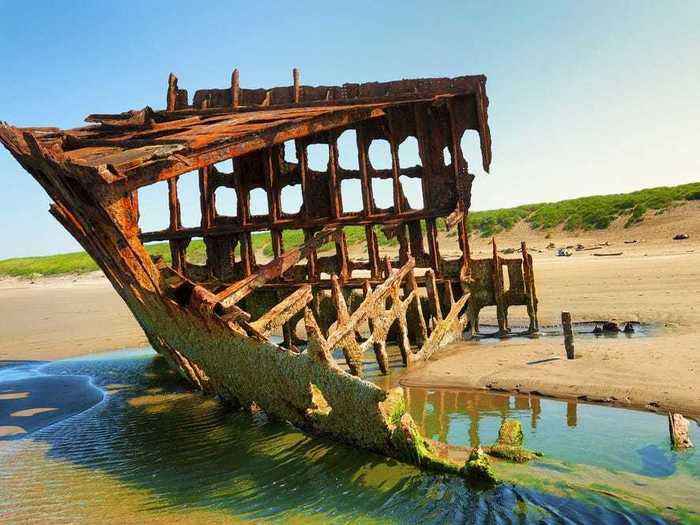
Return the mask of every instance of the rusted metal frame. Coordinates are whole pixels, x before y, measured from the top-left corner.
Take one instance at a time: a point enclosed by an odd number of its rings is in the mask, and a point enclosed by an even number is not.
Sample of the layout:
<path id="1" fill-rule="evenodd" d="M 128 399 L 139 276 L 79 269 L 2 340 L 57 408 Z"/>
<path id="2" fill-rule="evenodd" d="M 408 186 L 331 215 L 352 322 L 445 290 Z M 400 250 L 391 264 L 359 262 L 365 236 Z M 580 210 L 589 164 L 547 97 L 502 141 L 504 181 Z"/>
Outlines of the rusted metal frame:
<path id="1" fill-rule="evenodd" d="M 169 241 L 171 256 L 171 262 L 173 269 L 186 274 L 186 253 L 190 240 L 188 239 L 178 239 Z"/>
<path id="2" fill-rule="evenodd" d="M 339 320 L 326 339 L 322 334 L 310 309 L 305 310 L 305 321 L 309 342 L 309 351 L 311 356 L 328 364 L 337 366 L 331 352 L 338 347 L 344 348 L 357 343 L 355 336 L 358 327 L 366 318 L 370 324 L 372 332 L 367 340 L 353 351 L 361 356 L 368 344 L 375 345 L 375 352 L 379 348 L 377 355 L 378 362 L 384 374 L 388 372 L 388 360 L 385 350 L 381 353 L 390 325 L 394 320 L 392 310 L 385 311 L 385 303 L 395 289 L 401 286 L 401 282 L 413 269 L 415 262 L 411 259 L 400 269 L 392 273 L 390 277 L 372 291 L 370 285 L 365 285 L 365 298 L 360 305 L 349 317 L 345 317 L 343 308 L 346 304 L 342 298 L 342 291 L 336 278 L 333 287 L 339 313 Z M 342 317 L 346 322 L 340 321 Z"/>
<path id="3" fill-rule="evenodd" d="M 360 170 L 341 168 L 338 173 L 338 180 L 341 181 L 351 179 L 361 180 L 361 174 Z M 401 173 L 402 177 L 404 175 L 410 178 L 420 178 L 422 173 L 422 166 L 419 165 L 407 168 L 402 168 Z M 393 171 L 391 168 L 387 169 L 383 168 L 381 169 L 373 169 L 372 172 L 373 178 L 382 179 L 393 179 Z"/>
<path id="4" fill-rule="evenodd" d="M 402 199 L 403 193 L 400 178 L 400 167 L 398 151 L 398 145 L 393 134 L 389 134 L 389 139 L 392 161 L 392 172 L 393 194 L 393 199 L 394 213 L 398 214 L 402 213 Z"/>
<path id="5" fill-rule="evenodd" d="M 237 195 L 237 203 L 239 223 L 242 226 L 250 225 L 250 192 L 248 187 L 243 181 L 243 175 L 240 169 L 234 169 L 234 184 Z M 249 276 L 253 273 L 255 263 L 252 242 L 252 237 L 250 231 L 241 228 L 241 232 L 237 232 L 240 246 L 241 267 L 245 276 Z"/>
<path id="6" fill-rule="evenodd" d="M 147 159 L 119 172 L 119 176 L 112 176 L 108 183 L 116 185 L 116 191 L 132 191 L 139 187 L 180 175 L 196 169 L 258 150 L 340 127 L 349 126 L 361 121 L 383 116 L 385 110 L 378 108 L 359 108 L 328 113 L 304 119 L 298 119 L 268 128 L 258 133 L 250 133 L 235 139 L 230 139 L 207 145 L 195 151 L 167 155 L 160 159 Z"/>
<path id="7" fill-rule="evenodd" d="M 314 282 L 318 281 L 319 277 L 318 267 L 317 260 L 318 258 L 317 253 L 317 249 L 311 249 L 307 256 L 307 280 L 310 282 Z M 303 229 L 305 243 L 309 243 L 313 239 L 316 234 L 315 230 L 309 229 Z"/>
<path id="8" fill-rule="evenodd" d="M 441 305 L 434 271 L 430 269 L 425 272 L 425 286 L 429 304 L 431 311 L 431 317 L 437 322 L 442 321 L 443 317 Z"/>
<path id="9" fill-rule="evenodd" d="M 400 295 L 402 280 L 397 280 L 389 287 L 387 296 L 380 302 L 375 302 L 373 306 L 368 309 L 367 320 L 370 327 L 370 336 L 362 345 L 363 352 L 372 344 L 381 372 L 386 374 L 388 370 L 388 358 L 386 352 L 386 340 L 393 326 L 397 325 L 397 341 L 404 365 L 408 365 L 412 354 L 408 332 L 406 313 L 408 304 L 413 298 L 402 300 Z M 384 263 L 385 273 L 389 279 L 392 274 L 391 264 L 386 258 Z M 367 281 L 364 288 L 365 301 L 371 293 L 371 287 Z M 387 299 L 391 300 L 391 305 L 388 310 L 384 307 Z M 407 278 L 412 277 L 412 267 L 406 274 Z"/>
<path id="10" fill-rule="evenodd" d="M 407 277 L 404 284 L 404 294 L 406 298 L 404 302 L 407 317 L 409 341 L 418 346 L 422 345 L 427 339 L 428 335 L 427 330 L 426 320 L 423 313 L 421 301 L 418 291 L 418 284 L 414 273 L 412 270 Z"/>
<path id="11" fill-rule="evenodd" d="M 420 220 L 413 220 L 406 223 L 409 237 L 410 253 L 414 258 L 420 258 L 424 256 L 424 248 L 422 226 L 421 228 Z"/>
<path id="12" fill-rule="evenodd" d="M 283 231 L 278 229 L 271 229 L 271 242 L 273 253 L 274 258 L 280 257 L 284 252 L 283 235 Z"/>
<path id="13" fill-rule="evenodd" d="M 252 327 L 266 337 L 268 337 L 277 329 L 281 327 L 286 323 L 303 308 L 313 300 L 312 286 L 307 284 L 299 288 L 272 308 L 257 320 L 250 323 Z"/>
<path id="14" fill-rule="evenodd" d="M 336 251 L 336 255 L 338 266 L 338 274 L 341 282 L 345 282 L 350 276 L 350 258 L 348 252 L 347 240 L 344 231 L 341 230 L 339 235 L 335 243 Z"/>
<path id="15" fill-rule="evenodd" d="M 61 153 L 54 150 L 49 150 L 42 146 L 32 133 L 14 130 L 0 122 L 0 140 L 43 187 L 54 201 L 49 211 L 57 218 L 93 257 L 108 278 L 114 283 L 118 283 L 126 277 L 128 279 L 135 274 L 140 276 L 139 282 L 128 283 L 160 295 L 160 276 L 156 268 L 148 257 L 143 246 L 134 235 L 129 235 L 123 231 L 123 223 L 118 221 L 112 212 L 106 210 L 103 206 L 88 207 L 74 206 L 83 200 L 75 195 L 75 190 L 60 179 L 75 176 Z M 132 195 L 126 194 L 112 204 L 123 213 L 131 216 L 130 226 L 135 226 L 134 222 L 137 216 Z M 113 230 L 115 237 L 105 237 L 99 227 L 88 235 L 84 225 L 95 221 L 98 226 Z M 115 264 L 113 259 L 115 243 L 118 251 L 119 263 Z M 134 272 L 126 275 L 120 274 L 119 264 L 129 272 Z M 67 204 L 73 204 L 72 209 L 68 209 Z M 31 157 L 31 161 L 23 156 Z"/>
<path id="16" fill-rule="evenodd" d="M 458 301 L 454 303 L 447 316 L 436 324 L 428 339 L 416 355 L 422 357 L 426 361 L 443 345 L 453 341 L 461 336 L 463 328 L 464 322 L 460 314 L 469 301 L 470 293 L 465 293 Z"/>
<path id="17" fill-rule="evenodd" d="M 424 209 L 432 209 L 432 200 L 431 187 L 429 178 L 433 169 L 433 165 L 430 144 L 430 140 L 428 135 L 430 126 L 426 122 L 425 108 L 421 103 L 414 105 L 414 114 L 416 129 L 416 135 L 419 151 L 419 155 L 423 169 L 423 177 L 421 177 L 421 186 L 423 194 Z"/>
<path id="18" fill-rule="evenodd" d="M 273 253 L 275 258 L 280 256 L 284 252 L 283 243 L 283 230 L 275 226 L 280 217 L 281 210 L 280 195 L 280 190 L 278 182 L 277 164 L 273 155 L 273 148 L 266 149 L 264 169 L 265 167 L 265 187 L 267 196 L 269 217 L 270 217 L 270 230 Z"/>
<path id="19" fill-rule="evenodd" d="M 307 352 L 311 358 L 326 367 L 340 371 L 340 369 L 332 355 L 332 349 L 329 345 L 317 322 L 312 309 L 307 307 L 304 311 L 304 319 L 305 327 L 308 339 Z"/>
<path id="20" fill-rule="evenodd" d="M 177 77 L 171 72 L 168 79 L 168 85 L 166 105 L 166 110 L 170 112 L 175 111 L 177 101 L 178 81 Z"/>
<path id="21" fill-rule="evenodd" d="M 308 165 L 307 146 L 307 139 L 300 139 L 295 141 L 295 147 L 302 191 L 303 207 L 303 215 L 306 220 L 310 220 L 312 215 L 311 206 L 313 199 L 311 194 Z M 309 282 L 313 282 L 318 278 L 317 271 L 317 255 L 316 250 L 312 250 L 307 257 L 307 278 Z M 310 242 L 315 233 L 313 229 L 309 228 L 304 228 L 304 237 L 305 243 Z"/>
<path id="22" fill-rule="evenodd" d="M 359 125 L 356 129 L 356 141 L 358 153 L 358 161 L 361 177 L 361 185 L 363 205 L 362 215 L 366 218 L 371 217 L 375 211 L 373 192 L 369 172 L 368 147 L 366 136 L 366 131 L 363 125 Z M 377 235 L 374 229 L 374 225 L 371 223 L 365 225 L 365 234 L 370 270 L 372 278 L 377 278 L 380 273 L 380 260 Z"/>
<path id="23" fill-rule="evenodd" d="M 527 259 L 528 254 L 525 241 L 521 241 L 522 266 L 524 286 L 527 303 L 526 307 L 529 319 L 529 331 L 533 331 L 534 327 L 533 324 L 533 311 L 532 306 L 530 284 L 529 267 L 529 263 Z"/>
<path id="24" fill-rule="evenodd" d="M 337 141 L 337 136 L 335 132 L 328 132 L 328 139 L 329 154 L 328 173 L 329 192 L 331 204 L 331 213 L 335 221 L 343 215 L 342 197 L 337 175 L 339 169 Z M 338 267 L 338 273 L 341 281 L 345 281 L 349 276 L 349 258 L 345 233 L 341 231 L 339 237 L 335 244 L 336 248 L 336 255 Z"/>
<path id="25" fill-rule="evenodd" d="M 482 157 L 482 166 L 485 172 L 489 174 L 492 154 L 491 147 L 491 141 L 490 128 L 488 122 L 488 98 L 484 89 L 484 82 L 477 85 L 476 105 L 476 109 L 479 132 Z"/>
<path id="26" fill-rule="evenodd" d="M 278 177 L 275 169 L 277 164 L 272 153 L 275 148 L 269 148 L 265 150 L 264 166 L 265 186 L 267 197 L 270 222 L 273 226 L 279 220 L 280 214 L 280 199 L 279 188 L 277 184 Z"/>
<path id="27" fill-rule="evenodd" d="M 307 142 L 306 140 L 299 139 L 295 141 L 295 150 L 300 181 L 302 192 L 302 198 L 303 202 L 302 206 L 303 210 L 303 217 L 308 221 L 312 216 L 310 207 L 312 199 L 311 195 L 310 184 L 308 169 Z"/>
<path id="28" fill-rule="evenodd" d="M 231 76 L 231 91 L 232 107 L 234 110 L 238 108 L 240 103 L 240 74 L 238 69 L 234 69 Z"/>
<path id="29" fill-rule="evenodd" d="M 499 334 L 502 337 L 506 336 L 508 332 L 507 316 L 505 300 L 503 286 L 504 288 L 502 269 L 502 262 L 497 252 L 495 237 L 492 241 L 492 277 L 494 296 L 496 305 Z"/>
<path id="30" fill-rule="evenodd" d="M 281 146 L 266 149 L 264 164 L 265 176 L 265 185 L 268 202 L 268 209 L 271 225 L 270 233 L 271 237 L 271 242 L 274 259 L 284 255 L 283 230 L 274 226 L 280 217 L 281 211 L 278 165 L 273 154 L 280 154 L 274 149 Z M 277 321 L 282 321 L 275 325 L 275 327 L 282 326 L 283 340 L 283 345 L 287 348 L 293 348 L 293 340 L 294 328 L 286 321 L 294 315 L 303 307 L 311 301 L 313 296 L 309 290 L 309 300 L 305 302 L 293 311 L 286 319 L 282 320 L 284 316 L 281 312 Z M 286 304 L 295 293 L 285 299 L 277 291 L 277 297 L 280 304 Z M 275 315 L 280 311 L 278 307 L 274 307 Z"/>
<path id="31" fill-rule="evenodd" d="M 365 347 L 371 344 L 381 373 L 386 376 L 389 372 L 389 362 L 388 355 L 386 351 L 386 344 L 385 340 L 381 341 L 376 339 L 374 335 L 375 329 L 374 321 L 372 316 L 368 314 L 367 321 L 370 333 L 370 337 L 368 339 L 363 345 L 363 352 Z M 363 289 L 363 297 L 365 301 L 372 293 L 372 288 L 369 280 L 364 282 Z"/>
<path id="32" fill-rule="evenodd" d="M 337 228 L 329 228 L 320 232 L 307 242 L 300 246 L 286 252 L 280 257 L 259 268 L 257 272 L 235 283 L 221 291 L 216 296 L 218 302 L 224 308 L 236 303 L 270 280 L 277 278 L 304 257 L 309 257 L 315 250 L 337 234 Z"/>
<path id="33" fill-rule="evenodd" d="M 293 91 L 292 98 L 294 103 L 297 104 L 301 101 L 300 71 L 295 67 L 293 70 Z"/>
<path id="34" fill-rule="evenodd" d="M 532 256 L 529 252 L 527 256 L 528 260 L 528 264 L 530 280 L 530 288 L 531 298 L 534 315 L 534 329 L 535 331 L 539 330 L 538 309 L 538 303 L 535 280 L 534 273 L 534 268 Z"/>
<path id="35" fill-rule="evenodd" d="M 333 86 L 303 86 L 299 84 L 300 89 L 307 88 L 308 93 L 304 98 L 304 107 L 321 107 L 331 105 L 351 105 L 381 102 L 409 102 L 440 97 L 461 96 L 470 96 L 477 97 L 482 92 L 487 78 L 481 74 L 451 78 L 408 79 L 386 82 L 372 82 L 363 84 L 351 83 Z M 278 86 L 270 88 L 241 89 L 241 109 L 249 111 L 258 111 L 270 93 L 275 93 L 275 102 L 270 101 L 269 107 L 279 109 L 296 107 L 294 100 L 294 90 L 287 86 Z M 202 89 L 195 92 L 193 98 L 193 106 L 200 99 L 225 90 L 213 89 Z M 185 114 L 192 111 L 190 105 L 178 112 Z M 277 102 L 282 94 L 286 94 L 288 99 Z"/>
<path id="36" fill-rule="evenodd" d="M 170 229 L 174 231 L 180 230 L 182 225 L 181 220 L 181 209 L 178 194 L 178 190 L 177 185 L 179 178 L 175 178 L 167 180 L 168 190 L 168 198 L 170 225 Z"/>
<path id="37" fill-rule="evenodd" d="M 141 233 L 142 242 L 162 241 L 177 238 L 199 237 L 204 235 L 211 236 L 229 236 L 244 232 L 265 231 L 274 227 L 286 229 L 321 229 L 329 224 L 362 226 L 378 224 L 388 224 L 395 225 L 402 223 L 410 224 L 426 219 L 442 217 L 450 213 L 446 210 L 439 210 L 423 211 L 419 210 L 404 212 L 398 216 L 390 212 L 381 213 L 371 217 L 365 217 L 358 215 L 345 215 L 334 220 L 324 217 L 314 218 L 307 220 L 303 218 L 281 218 L 275 223 L 259 221 L 243 223 L 239 220 L 228 224 L 220 224 L 207 231 L 201 229 L 201 227 L 183 228 L 176 232 L 164 230 Z M 423 253 L 418 249 L 413 249 L 414 254 Z"/>
<path id="38" fill-rule="evenodd" d="M 438 232 L 436 220 L 435 218 L 428 218 L 425 220 L 426 228 L 426 237 L 431 265 L 436 274 L 441 275 L 440 254 L 437 239 Z"/>
<path id="39" fill-rule="evenodd" d="M 445 222 L 446 228 L 449 231 L 457 225 L 463 220 L 464 216 L 464 212 L 462 207 L 458 205 L 458 206 L 449 216 L 445 218 Z"/>
<path id="40" fill-rule="evenodd" d="M 394 207 L 394 213 L 398 215 L 403 212 L 403 192 L 400 180 L 401 169 L 396 138 L 392 130 L 389 137 L 390 149 L 391 147 L 392 165 L 393 197 Z M 410 250 L 404 224 L 400 223 L 396 229 L 396 233 L 399 243 L 399 258 L 402 264 L 407 260 Z M 391 116 L 389 122 L 391 129 Z"/>
<path id="41" fill-rule="evenodd" d="M 438 289 L 440 302 L 443 312 L 449 312 L 454 304 L 455 301 L 453 292 L 452 283 L 450 280 L 442 280 Z"/>
<path id="42" fill-rule="evenodd" d="M 328 166 L 328 183 L 330 198 L 330 206 L 332 218 L 337 220 L 343 213 L 343 208 L 337 172 L 338 172 L 338 151 L 336 134 L 330 131 L 327 135 L 329 155 Z"/>
<path id="43" fill-rule="evenodd" d="M 358 160 L 361 179 L 361 183 L 363 206 L 363 216 L 367 217 L 373 215 L 375 211 L 374 199 L 369 170 L 370 170 L 368 156 L 368 146 L 366 136 L 366 131 L 364 126 L 360 125 L 356 129 L 356 139 L 358 154 Z"/>
<path id="44" fill-rule="evenodd" d="M 362 352 L 366 351 L 371 344 L 378 363 L 383 374 L 388 373 L 388 357 L 386 351 L 386 341 L 394 324 L 397 323 L 398 341 L 404 364 L 407 365 L 411 351 L 407 333 L 405 313 L 405 306 L 399 296 L 402 280 L 395 281 L 388 289 L 389 293 L 382 301 L 376 302 L 368 309 L 367 320 L 370 330 L 369 338 L 362 344 Z M 392 274 L 391 263 L 385 258 L 383 266 L 387 280 Z M 363 290 L 366 298 L 371 292 L 371 287 L 367 281 Z M 387 311 L 385 302 L 391 300 L 391 306 Z M 413 271 L 409 270 L 409 274 Z"/>
<path id="45" fill-rule="evenodd" d="M 178 178 L 173 178 L 167 180 L 168 188 L 168 200 L 170 223 L 170 231 L 176 231 L 180 230 L 182 226 L 181 221 L 181 211 L 177 188 Z M 186 272 L 186 250 L 190 240 L 188 239 L 183 240 L 175 239 L 171 239 L 169 244 L 171 255 L 171 264 L 176 271 L 182 272 Z"/>
<path id="46" fill-rule="evenodd" d="M 214 200 L 214 196 L 210 181 L 212 166 L 206 166 L 198 170 L 201 220 L 200 226 L 203 232 L 212 229 L 215 223 L 215 217 L 216 213 Z M 220 253 L 214 245 L 217 241 L 213 241 L 209 236 L 203 236 L 207 258 L 206 266 L 210 275 L 221 273 L 213 270 L 220 267 L 219 257 Z"/>
<path id="47" fill-rule="evenodd" d="M 424 174 L 422 181 L 422 186 L 424 201 L 424 207 L 428 209 L 433 209 L 432 196 L 431 192 L 430 175 L 434 172 L 435 164 L 432 153 L 431 140 L 429 132 L 430 127 L 427 121 L 426 108 L 420 104 L 415 104 L 414 109 L 418 147 Z M 439 276 L 441 273 L 439 248 L 437 241 L 437 228 L 435 218 L 428 218 L 426 221 L 426 236 L 432 268 Z"/>
<path id="48" fill-rule="evenodd" d="M 344 289 L 358 289 L 362 288 L 365 282 L 369 282 L 371 285 L 376 286 L 384 282 L 385 278 L 381 277 L 375 279 L 369 278 L 351 278 L 342 283 Z M 272 281 L 264 284 L 261 288 L 273 290 L 272 289 L 286 290 L 308 284 L 304 281 Z M 330 279 L 319 279 L 313 283 L 314 291 L 321 290 L 331 290 Z M 445 283 L 450 282 L 457 285 L 461 279 L 457 276 L 449 278 L 435 279 L 437 289 Z M 426 283 L 426 276 L 418 276 L 416 279 L 417 287 L 423 287 Z M 395 261 L 398 265 L 399 261 Z"/>
<path id="49" fill-rule="evenodd" d="M 397 227 L 396 233 L 399 243 L 399 262 L 403 265 L 408 259 L 412 255 L 411 250 L 406 231 L 406 227 L 404 223 L 402 223 Z"/>
<path id="50" fill-rule="evenodd" d="M 250 254 L 252 249 L 252 244 L 251 235 L 248 233 L 242 233 L 239 235 L 240 257 L 240 262 L 244 277 L 245 276 L 250 276 L 253 272 L 253 266 Z"/>
<path id="51" fill-rule="evenodd" d="M 403 364 L 407 366 L 409 362 L 409 355 L 412 353 L 410 343 L 407 325 L 407 318 L 406 313 L 407 305 L 401 298 L 401 287 L 399 282 L 392 289 L 390 296 L 391 304 L 390 310 L 395 318 L 394 324 L 396 324 L 398 333 L 397 336 L 397 342 L 402 358 Z"/>
<path id="52" fill-rule="evenodd" d="M 532 257 L 527 250 L 526 242 L 522 240 L 521 245 L 522 260 L 525 285 L 525 292 L 527 296 L 527 303 L 526 305 L 529 318 L 529 329 L 528 331 L 533 333 L 539 330 L 537 311 L 537 299 L 536 295 Z"/>
<path id="53" fill-rule="evenodd" d="M 392 275 L 381 284 L 376 287 L 352 314 L 348 322 L 340 326 L 336 326 L 336 330 L 329 334 L 328 341 L 329 347 L 334 348 L 340 340 L 347 336 L 349 332 L 354 333 L 357 327 L 367 316 L 370 310 L 378 304 L 383 304 L 389 296 L 391 292 L 391 287 L 398 283 L 400 284 L 404 278 L 415 266 L 415 261 L 411 258 L 403 267 L 392 273 Z"/>
<path id="54" fill-rule="evenodd" d="M 355 330 L 348 332 L 346 336 L 337 342 L 336 347 L 340 347 L 343 351 L 346 362 L 352 375 L 358 376 L 362 376 L 363 372 L 362 349 L 356 339 Z M 331 296 L 336 312 L 336 326 L 344 325 L 350 321 L 350 316 L 340 283 L 336 275 L 331 275 Z"/>
<path id="55" fill-rule="evenodd" d="M 455 188 L 459 188 L 466 182 L 460 179 L 468 176 L 462 165 L 463 154 L 461 150 L 460 138 L 456 123 L 454 101 L 450 98 L 447 103 L 450 130 L 452 163 L 455 180 Z M 465 273 L 468 273 L 469 262 L 468 227 L 467 222 L 468 204 L 465 200 L 463 192 L 458 191 L 458 206 L 456 211 L 460 212 L 461 216 L 457 222 L 458 230 L 458 239 L 460 248 L 462 252 L 463 264 L 465 268 Z"/>

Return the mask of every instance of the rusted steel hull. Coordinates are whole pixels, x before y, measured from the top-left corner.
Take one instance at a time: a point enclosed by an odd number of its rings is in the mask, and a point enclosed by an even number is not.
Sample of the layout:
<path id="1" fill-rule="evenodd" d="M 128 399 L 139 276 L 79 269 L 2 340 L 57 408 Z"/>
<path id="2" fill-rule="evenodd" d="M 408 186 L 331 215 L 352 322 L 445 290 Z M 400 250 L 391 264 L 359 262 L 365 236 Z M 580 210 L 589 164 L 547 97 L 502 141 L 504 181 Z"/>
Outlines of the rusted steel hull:
<path id="1" fill-rule="evenodd" d="M 522 245 L 523 260 L 499 258 L 494 244 L 494 259 L 472 260 L 468 252 L 467 221 L 472 179 L 457 139 L 467 128 L 480 132 L 484 166 L 488 168 L 490 148 L 483 77 L 410 81 L 339 88 L 313 88 L 300 86 L 297 73 L 290 91 L 270 90 L 262 98 L 256 90 L 240 90 L 235 72 L 230 90 L 199 91 L 191 108 L 173 76 L 168 83 L 168 111 L 91 116 L 97 126 L 66 131 L 0 127 L 0 140 L 52 198 L 51 212 L 95 260 L 139 322 L 154 349 L 196 386 L 242 408 L 256 407 L 307 430 L 429 468 L 458 472 L 460 467 L 439 456 L 419 434 L 404 409 L 402 390 L 386 391 L 363 379 L 363 354 L 372 350 L 382 373 L 389 373 L 387 342 L 397 343 L 405 367 L 424 362 L 443 346 L 458 339 L 468 327 L 477 330 L 479 308 L 495 303 L 502 333 L 507 334 L 507 307 L 516 304 L 527 305 L 533 331 L 537 326 L 532 260 Z M 154 183 L 166 184 L 171 223 L 165 231 L 141 232 L 138 189 Z M 202 220 L 197 228 L 182 227 L 177 177 L 190 169 L 198 170 Z M 343 170 L 338 163 L 337 136 L 350 128 L 357 133 L 359 170 Z M 438 220 L 457 228 L 460 256 L 443 258 L 438 247 Z M 340 181 L 359 179 L 364 210 L 353 213 L 343 212 Z M 388 140 L 391 149 L 392 169 L 374 170 L 367 158 L 371 140 Z M 237 218 L 219 216 L 213 194 L 220 186 L 234 189 L 238 198 Z M 407 174 L 421 178 L 424 207 L 420 210 L 409 207 L 399 179 Z M 304 204 L 296 215 L 281 212 L 281 187 L 301 183 Z M 402 169 L 398 160 L 398 145 L 416 135 L 422 166 Z M 350 258 L 346 236 L 347 227 L 363 228 L 367 247 L 367 260 Z M 264 265 L 256 261 L 252 233 L 269 230 L 273 259 Z M 376 207 L 371 181 L 384 178 L 392 181 L 393 207 Z M 308 167 L 307 148 L 314 143 L 328 147 L 327 171 L 313 171 Z M 187 248 L 193 237 L 202 237 L 208 254 L 204 266 L 187 261 Z M 250 192 L 258 187 L 268 192 L 268 215 L 251 215 Z M 150 258 L 143 243 L 155 240 L 170 242 L 170 262 Z M 399 243 L 398 256 L 381 255 L 377 227 Z M 285 230 L 303 229 L 304 244 L 284 247 Z M 295 139 L 297 163 L 284 160 L 283 140 Z M 221 173 L 212 163 L 233 157 L 233 173 Z M 284 335 L 281 345 L 269 339 L 278 330 Z M 339 348 L 346 364 L 338 364 L 332 355 Z M 510 289 L 504 290 L 503 267 L 509 275 Z M 446 165 L 442 148 L 451 151 L 451 162 Z M 336 254 L 321 255 L 330 242 Z"/>

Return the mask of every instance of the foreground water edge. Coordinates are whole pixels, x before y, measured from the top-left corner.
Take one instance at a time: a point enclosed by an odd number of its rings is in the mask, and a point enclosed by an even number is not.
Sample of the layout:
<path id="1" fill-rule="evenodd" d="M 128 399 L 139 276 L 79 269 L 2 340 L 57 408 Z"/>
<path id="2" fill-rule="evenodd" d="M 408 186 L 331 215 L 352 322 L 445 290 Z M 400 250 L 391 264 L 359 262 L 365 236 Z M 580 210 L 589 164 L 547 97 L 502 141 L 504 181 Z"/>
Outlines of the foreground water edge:
<path id="1" fill-rule="evenodd" d="M 8 523 L 49 517 L 58 522 L 101 520 L 105 522 L 195 522 L 262 522 L 463 523 L 619 522 L 654 523 L 700 521 L 700 458 L 692 451 L 681 454 L 669 451 L 665 418 L 655 414 L 523 396 L 407 388 L 407 408 L 425 435 L 459 447 L 493 442 L 500 422 L 506 417 L 519 419 L 526 430 L 526 446 L 545 452 L 545 457 L 529 466 L 497 464 L 497 472 L 506 482 L 489 491 L 475 491 L 453 477 L 425 474 L 410 466 L 303 434 L 285 423 L 269 421 L 262 415 L 228 411 L 214 400 L 188 391 L 151 351 L 139 349 L 51 363 L 15 363 L 0 369 L 0 404 L 4 427 L 10 423 L 26 432 L 0 436 L 0 513 Z M 695 441 L 699 442 L 697 425 L 692 424 Z"/>

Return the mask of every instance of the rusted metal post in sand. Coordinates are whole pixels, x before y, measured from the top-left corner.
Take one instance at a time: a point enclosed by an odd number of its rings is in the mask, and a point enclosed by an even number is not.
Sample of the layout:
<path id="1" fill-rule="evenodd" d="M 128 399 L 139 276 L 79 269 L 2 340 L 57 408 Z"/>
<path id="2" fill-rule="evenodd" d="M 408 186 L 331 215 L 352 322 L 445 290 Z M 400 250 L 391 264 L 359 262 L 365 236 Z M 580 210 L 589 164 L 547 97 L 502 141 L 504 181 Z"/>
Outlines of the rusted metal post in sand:
<path id="1" fill-rule="evenodd" d="M 689 434 L 688 421 L 681 414 L 669 412 L 668 416 L 670 437 L 671 439 L 672 448 L 678 450 L 683 450 L 694 446 L 690 439 Z"/>
<path id="2" fill-rule="evenodd" d="M 561 316 L 564 335 L 564 344 L 567 356 L 567 359 L 575 359 L 574 348 L 574 340 L 572 327 L 571 320 L 571 316 L 570 312 L 566 311 L 562 311 Z"/>

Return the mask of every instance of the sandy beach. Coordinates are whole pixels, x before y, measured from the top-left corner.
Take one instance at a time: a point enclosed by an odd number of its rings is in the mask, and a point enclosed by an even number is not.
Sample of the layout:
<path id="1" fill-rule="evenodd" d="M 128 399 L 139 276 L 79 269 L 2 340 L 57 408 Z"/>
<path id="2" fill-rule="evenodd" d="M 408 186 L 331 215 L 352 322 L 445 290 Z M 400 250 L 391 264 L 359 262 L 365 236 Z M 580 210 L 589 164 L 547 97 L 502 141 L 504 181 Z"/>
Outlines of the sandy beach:
<path id="1" fill-rule="evenodd" d="M 142 345 L 146 344 L 146 338 L 138 324 L 109 282 L 99 271 L 85 275 L 42 278 L 33 283 L 25 279 L 0 279 L 0 361 L 33 360 L 44 361 Z"/>
<path id="2" fill-rule="evenodd" d="M 700 339 L 696 327 L 700 319 L 700 204 L 692 203 L 649 218 L 641 224 L 627 229 L 616 223 L 609 230 L 574 234 L 561 231 L 533 232 L 523 223 L 496 238 L 501 249 L 518 247 L 520 239 L 526 240 L 534 256 L 541 325 L 558 324 L 561 310 L 570 310 L 575 322 L 608 319 L 641 321 L 653 325 L 652 335 L 628 338 L 578 337 L 575 342 L 577 359 L 566 361 L 561 337 L 513 338 L 493 343 L 460 343 L 440 353 L 433 361 L 402 376 L 401 383 L 407 386 L 470 388 L 539 393 L 546 396 L 588 399 L 650 409 L 674 409 L 696 417 L 700 414 Z M 7 279 L 0 281 L 0 361 L 36 360 L 42 361 L 147 344 L 143 332 L 103 275 L 95 274 L 43 278 L 33 283 L 27 280 Z M 472 257 L 490 256 L 489 239 L 472 238 Z M 571 257 L 556 257 L 556 247 L 579 245 L 599 249 L 575 251 Z M 515 308 L 510 313 L 512 327 L 526 320 L 525 312 Z M 494 322 L 493 308 L 482 311 L 482 323 Z M 440 245 L 448 253 L 454 239 L 447 235 Z M 689 240 L 672 241 L 674 233 L 689 233 Z M 619 256 L 599 257 L 592 254 L 621 252 Z"/>

